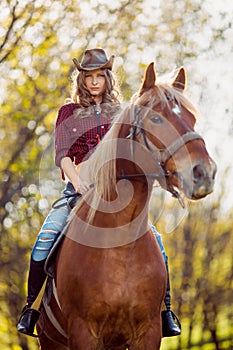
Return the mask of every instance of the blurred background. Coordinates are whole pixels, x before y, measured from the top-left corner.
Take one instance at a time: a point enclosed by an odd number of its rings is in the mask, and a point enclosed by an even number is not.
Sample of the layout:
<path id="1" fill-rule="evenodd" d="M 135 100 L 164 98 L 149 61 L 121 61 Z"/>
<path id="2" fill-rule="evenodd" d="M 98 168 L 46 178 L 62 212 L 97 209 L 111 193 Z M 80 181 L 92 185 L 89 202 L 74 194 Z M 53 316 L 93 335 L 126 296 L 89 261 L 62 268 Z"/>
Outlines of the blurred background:
<path id="1" fill-rule="evenodd" d="M 118 75 L 123 101 L 128 101 L 133 93 L 139 88 L 145 68 L 150 61 L 155 61 L 158 76 L 166 75 L 181 65 L 186 67 L 188 78 L 188 95 L 201 112 L 196 129 L 204 137 L 208 150 L 218 165 L 215 192 L 204 199 L 194 203 L 187 203 L 186 209 L 182 209 L 170 196 L 155 188 L 151 203 L 151 218 L 162 234 L 170 264 L 173 308 L 181 320 L 183 331 L 181 336 L 163 339 L 161 348 L 165 350 L 186 349 L 233 349 L 232 288 L 233 264 L 233 193 L 232 189 L 233 121 L 233 0 L 214 1 L 210 0 L 183 0 L 175 1 L 131 0 L 127 1 L 113 0 L 66 0 L 62 1 L 42 0 L 2 0 L 0 7 L 0 102 L 1 106 L 0 129 L 0 325 L 0 350 L 38 350 L 37 340 L 17 334 L 15 325 L 25 300 L 27 272 L 30 253 L 37 234 L 53 200 L 58 197 L 63 186 L 60 175 L 53 162 L 53 129 L 58 109 L 70 95 L 72 64 L 72 57 L 79 59 L 86 48 L 103 47 L 109 56 L 115 54 L 114 72 Z"/>

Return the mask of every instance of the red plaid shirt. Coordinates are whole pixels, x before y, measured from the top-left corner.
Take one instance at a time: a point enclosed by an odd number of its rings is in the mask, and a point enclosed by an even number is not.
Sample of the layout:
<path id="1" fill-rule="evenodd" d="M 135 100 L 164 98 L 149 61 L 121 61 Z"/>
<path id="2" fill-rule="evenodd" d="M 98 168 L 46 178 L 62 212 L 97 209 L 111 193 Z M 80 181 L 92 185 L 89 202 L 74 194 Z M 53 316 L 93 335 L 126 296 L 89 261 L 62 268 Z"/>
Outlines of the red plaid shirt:
<path id="1" fill-rule="evenodd" d="M 71 159 L 76 165 L 89 157 L 98 143 L 100 138 L 104 136 L 111 126 L 111 120 L 105 115 L 100 114 L 98 118 L 95 113 L 89 116 L 81 118 L 73 114 L 78 105 L 74 103 L 69 103 L 62 106 L 58 112 L 58 116 L 55 128 L 55 164 L 60 168 L 60 162 L 63 157 L 70 157 Z"/>

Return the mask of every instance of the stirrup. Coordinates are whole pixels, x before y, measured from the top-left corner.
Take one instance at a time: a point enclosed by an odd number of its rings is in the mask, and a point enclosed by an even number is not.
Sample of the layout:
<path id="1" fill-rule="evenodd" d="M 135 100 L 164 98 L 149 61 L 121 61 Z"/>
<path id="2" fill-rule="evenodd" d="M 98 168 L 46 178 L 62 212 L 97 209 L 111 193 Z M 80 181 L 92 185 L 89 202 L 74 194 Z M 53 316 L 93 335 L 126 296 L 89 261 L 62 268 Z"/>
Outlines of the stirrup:
<path id="1" fill-rule="evenodd" d="M 40 314 L 40 313 L 38 310 L 32 309 L 26 305 L 22 311 L 22 313 L 19 320 L 17 324 L 17 329 L 20 333 L 34 337 L 38 337 L 38 335 L 34 333 L 34 329 L 36 324 L 39 318 Z"/>

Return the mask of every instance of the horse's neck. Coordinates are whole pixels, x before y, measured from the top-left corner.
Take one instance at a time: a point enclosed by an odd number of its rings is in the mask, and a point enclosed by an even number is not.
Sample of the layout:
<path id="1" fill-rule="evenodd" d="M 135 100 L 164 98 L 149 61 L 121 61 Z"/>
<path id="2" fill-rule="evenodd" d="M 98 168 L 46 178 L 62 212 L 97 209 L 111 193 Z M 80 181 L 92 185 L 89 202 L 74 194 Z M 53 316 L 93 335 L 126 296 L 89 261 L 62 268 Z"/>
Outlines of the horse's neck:
<path id="1" fill-rule="evenodd" d="M 130 184 L 134 187 L 134 197 L 136 204 L 143 203 L 143 206 L 148 205 L 152 189 L 153 184 L 145 175 L 154 172 L 154 165 L 150 153 L 146 147 L 135 139 L 126 139 L 130 131 L 129 125 L 123 124 L 121 130 L 119 134 L 119 141 L 117 146 L 116 163 L 117 176 L 121 178 L 125 176 L 125 184 L 130 180 Z"/>
<path id="2" fill-rule="evenodd" d="M 118 160 L 117 165 L 117 175 L 120 179 L 117 183 L 117 190 L 120 202 L 125 203 L 125 207 L 124 210 L 131 219 L 139 215 L 143 212 L 144 213 L 144 217 L 148 215 L 149 207 L 149 201 L 151 196 L 152 188 L 152 182 L 147 179 L 140 170 L 134 163 L 127 160 Z"/>

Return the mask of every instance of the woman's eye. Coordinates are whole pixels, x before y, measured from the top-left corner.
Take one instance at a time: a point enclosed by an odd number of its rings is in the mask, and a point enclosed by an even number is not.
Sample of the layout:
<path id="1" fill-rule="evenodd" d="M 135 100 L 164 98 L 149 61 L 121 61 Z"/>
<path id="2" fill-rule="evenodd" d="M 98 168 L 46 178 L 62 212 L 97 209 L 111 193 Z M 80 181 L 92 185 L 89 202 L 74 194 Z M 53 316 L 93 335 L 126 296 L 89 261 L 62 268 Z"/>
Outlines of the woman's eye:
<path id="1" fill-rule="evenodd" d="M 162 123 L 162 119 L 160 115 L 159 114 L 155 114 L 151 117 L 151 121 L 156 124 L 161 124 Z"/>

